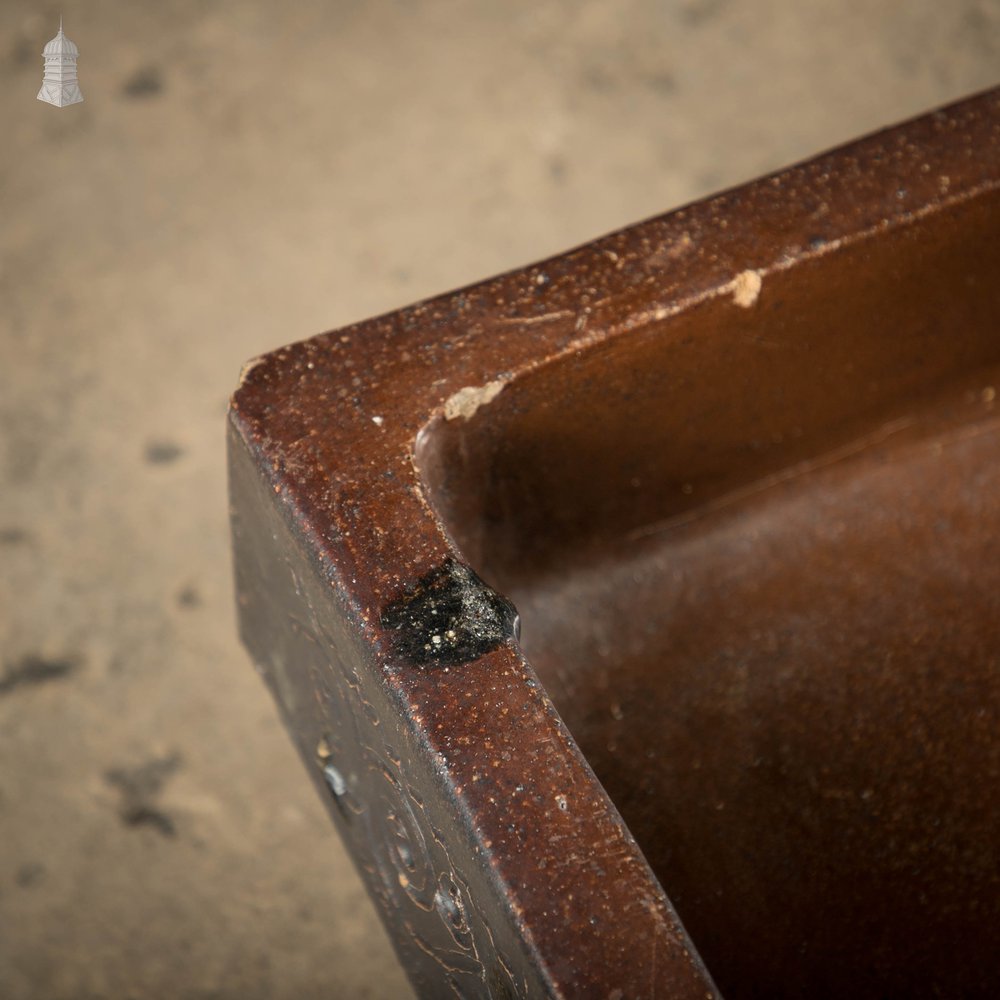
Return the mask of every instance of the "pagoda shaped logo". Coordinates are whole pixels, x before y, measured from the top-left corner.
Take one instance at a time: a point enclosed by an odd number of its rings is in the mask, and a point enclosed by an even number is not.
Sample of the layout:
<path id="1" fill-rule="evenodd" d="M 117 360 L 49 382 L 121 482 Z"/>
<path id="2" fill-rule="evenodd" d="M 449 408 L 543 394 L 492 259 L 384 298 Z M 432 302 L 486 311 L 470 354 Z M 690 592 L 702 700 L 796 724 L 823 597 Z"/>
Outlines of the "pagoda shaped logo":
<path id="1" fill-rule="evenodd" d="M 82 102 L 83 98 L 77 78 L 77 69 L 78 47 L 63 33 L 62 18 L 58 34 L 46 44 L 43 50 L 44 66 L 44 78 L 37 99 L 58 107 L 62 107 Z"/>

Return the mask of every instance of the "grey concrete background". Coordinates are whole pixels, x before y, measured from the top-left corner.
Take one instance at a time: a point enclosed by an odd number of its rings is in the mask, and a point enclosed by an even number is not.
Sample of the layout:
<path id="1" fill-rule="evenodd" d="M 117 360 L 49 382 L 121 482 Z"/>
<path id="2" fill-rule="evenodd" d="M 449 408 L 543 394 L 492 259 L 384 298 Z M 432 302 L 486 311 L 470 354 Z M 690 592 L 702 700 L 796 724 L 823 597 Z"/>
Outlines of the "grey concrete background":
<path id="1" fill-rule="evenodd" d="M 407 986 L 367 900 L 235 636 L 229 572 L 223 442 L 224 407 L 243 361 L 256 353 L 529 261 L 1000 81 L 1000 4 L 995 0 L 620 0 L 298 2 L 1 0 L 0 26 L 0 998 L 194 998 L 405 997 Z M 60 110 L 36 101 L 43 45 L 55 32 L 60 11 L 79 50 L 84 104 Z"/>

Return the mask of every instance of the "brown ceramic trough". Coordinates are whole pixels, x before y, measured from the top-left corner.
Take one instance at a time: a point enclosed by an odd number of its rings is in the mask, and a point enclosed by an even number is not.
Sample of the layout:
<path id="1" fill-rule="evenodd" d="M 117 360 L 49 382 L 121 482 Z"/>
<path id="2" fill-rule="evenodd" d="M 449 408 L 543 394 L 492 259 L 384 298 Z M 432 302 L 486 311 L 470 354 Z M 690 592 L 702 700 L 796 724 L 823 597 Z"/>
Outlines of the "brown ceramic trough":
<path id="1" fill-rule="evenodd" d="M 1000 209 L 1000 91 L 994 91 L 518 272 L 343 330 L 287 347 L 247 365 L 231 409 L 230 439 L 236 572 L 242 631 L 355 858 L 418 991 L 429 997 L 963 997 L 1000 995 Z"/>

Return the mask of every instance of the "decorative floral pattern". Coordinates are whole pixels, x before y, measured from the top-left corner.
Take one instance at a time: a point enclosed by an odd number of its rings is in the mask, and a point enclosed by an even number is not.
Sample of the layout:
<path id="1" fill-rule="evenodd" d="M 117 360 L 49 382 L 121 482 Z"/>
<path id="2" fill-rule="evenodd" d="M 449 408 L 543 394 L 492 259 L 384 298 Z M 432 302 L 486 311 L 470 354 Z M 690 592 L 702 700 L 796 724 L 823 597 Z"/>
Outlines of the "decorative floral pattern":
<path id="1" fill-rule="evenodd" d="M 428 774 L 413 774 L 416 765 L 398 750 L 406 741 L 400 722 L 372 704 L 377 695 L 367 688 L 359 671 L 337 651 L 350 648 L 346 636 L 336 635 L 337 624 L 324 624 L 312 613 L 307 620 L 296 614 L 276 642 L 266 674 L 287 722 L 326 797 L 340 829 L 380 909 L 413 984 L 421 995 L 442 996 L 445 988 L 463 1000 L 491 1000 L 545 995 L 545 989 L 513 931 L 487 910 L 500 910 L 486 873 L 476 868 L 470 844 L 457 844 L 448 837 L 465 837 L 457 820 L 447 833 L 440 830 L 452 813 Z M 314 607 L 302 584 L 293 574 L 298 609 Z M 497 944 L 497 936 L 508 941 L 504 954 Z M 459 854 L 467 855 L 464 865 L 455 862 Z"/>

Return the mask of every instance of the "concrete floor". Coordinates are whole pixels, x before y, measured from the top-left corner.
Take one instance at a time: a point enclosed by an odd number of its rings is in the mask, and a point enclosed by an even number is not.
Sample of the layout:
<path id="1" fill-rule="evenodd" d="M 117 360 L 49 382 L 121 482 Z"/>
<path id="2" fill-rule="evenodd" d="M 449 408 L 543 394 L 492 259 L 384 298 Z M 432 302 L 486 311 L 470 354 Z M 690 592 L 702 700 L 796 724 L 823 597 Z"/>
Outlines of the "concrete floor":
<path id="1" fill-rule="evenodd" d="M 338 3 L 188 0 L 151 3 L 3 0 L 0 9 L 0 990 L 2 998 L 197 998 L 406 997 L 407 987 L 373 911 L 235 635 L 229 568 L 223 438 L 225 404 L 244 360 L 267 349 L 524 263 L 999 81 L 999 0 L 664 0 L 342 1 Z M 84 104 L 60 110 L 36 101 L 43 44 L 54 34 L 60 13 L 79 50 Z"/>

